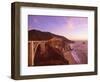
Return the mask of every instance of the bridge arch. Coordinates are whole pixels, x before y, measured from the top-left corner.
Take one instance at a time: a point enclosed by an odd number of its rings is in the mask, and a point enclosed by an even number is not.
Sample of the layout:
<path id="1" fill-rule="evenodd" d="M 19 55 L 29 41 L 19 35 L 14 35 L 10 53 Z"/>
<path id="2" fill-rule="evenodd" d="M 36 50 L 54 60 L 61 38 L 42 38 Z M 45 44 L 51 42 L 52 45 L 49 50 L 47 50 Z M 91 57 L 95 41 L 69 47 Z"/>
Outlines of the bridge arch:
<path id="1" fill-rule="evenodd" d="M 49 41 L 28 41 L 28 49 L 31 49 L 27 51 L 31 53 L 27 53 L 29 54 L 28 61 L 28 66 L 33 66 L 34 64 L 34 59 L 38 46 L 40 46 L 40 49 L 43 51 L 45 51 L 45 44 Z M 30 44 L 30 45 L 29 46 L 29 44 Z"/>

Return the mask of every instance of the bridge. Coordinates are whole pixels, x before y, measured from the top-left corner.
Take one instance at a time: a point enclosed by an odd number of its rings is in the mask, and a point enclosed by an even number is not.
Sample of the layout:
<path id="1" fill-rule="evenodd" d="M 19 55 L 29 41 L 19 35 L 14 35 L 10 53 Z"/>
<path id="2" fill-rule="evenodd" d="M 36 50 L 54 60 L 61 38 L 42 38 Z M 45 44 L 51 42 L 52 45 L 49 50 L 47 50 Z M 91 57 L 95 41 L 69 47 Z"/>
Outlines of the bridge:
<path id="1" fill-rule="evenodd" d="M 76 60 L 76 56 L 73 56 L 73 54 L 72 51 L 70 50 L 70 45 L 68 43 L 65 43 L 65 45 L 59 46 L 59 44 L 62 44 L 61 39 L 54 38 L 49 40 L 42 40 L 42 41 L 28 41 L 28 53 L 29 55 L 28 55 L 28 66 L 33 66 L 34 65 L 34 59 L 38 46 L 40 46 L 40 49 L 42 52 L 41 52 L 43 54 L 45 52 L 46 49 L 46 43 L 49 43 L 52 47 L 57 48 L 62 52 L 65 58 L 65 59 L 68 59 L 71 63 L 74 63 L 74 60 Z M 79 61 L 77 60 L 78 62 L 77 63 L 79 63 Z M 73 59 L 73 58 L 75 58 Z M 75 55 L 76 55 L 76 54 Z M 72 60 L 73 60 L 73 61 Z M 71 61 L 72 61 L 72 62 Z"/>
<path id="2" fill-rule="evenodd" d="M 31 52 L 30 56 L 31 55 L 29 59 L 29 63 L 30 65 L 28 66 L 32 65 L 33 67 L 34 63 L 34 57 L 36 53 L 38 47 L 40 44 L 40 49 L 42 49 L 42 51 L 45 51 L 45 44 L 49 41 L 28 41 L 28 44 L 30 45 L 28 45 L 30 49 L 30 54 Z"/>

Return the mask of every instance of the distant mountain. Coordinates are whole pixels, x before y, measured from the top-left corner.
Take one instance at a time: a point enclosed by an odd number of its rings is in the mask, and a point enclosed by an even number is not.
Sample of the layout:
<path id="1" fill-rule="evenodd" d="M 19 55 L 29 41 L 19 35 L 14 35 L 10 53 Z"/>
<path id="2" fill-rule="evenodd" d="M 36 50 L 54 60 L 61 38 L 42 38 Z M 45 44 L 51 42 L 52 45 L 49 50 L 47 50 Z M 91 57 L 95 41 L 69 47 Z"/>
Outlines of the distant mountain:
<path id="1" fill-rule="evenodd" d="M 49 40 L 55 37 L 57 38 L 61 38 L 63 41 L 70 42 L 74 42 L 68 39 L 63 36 L 57 35 L 49 32 L 45 32 L 37 30 L 29 30 L 28 33 L 28 40 L 35 40 L 33 41 L 42 40 Z"/>

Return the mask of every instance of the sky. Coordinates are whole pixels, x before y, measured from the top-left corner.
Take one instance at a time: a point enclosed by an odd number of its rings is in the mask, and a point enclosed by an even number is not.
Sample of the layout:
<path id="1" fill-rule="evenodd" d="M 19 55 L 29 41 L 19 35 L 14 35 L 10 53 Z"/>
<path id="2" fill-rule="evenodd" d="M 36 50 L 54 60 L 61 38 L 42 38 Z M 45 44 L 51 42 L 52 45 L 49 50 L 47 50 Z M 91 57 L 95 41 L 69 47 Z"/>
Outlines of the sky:
<path id="1" fill-rule="evenodd" d="M 28 15 L 28 30 L 30 30 L 34 29 L 42 31 L 49 32 L 59 35 L 63 36 L 71 40 L 87 40 L 88 38 L 88 18 L 86 17 L 76 17 L 72 16 L 74 17 L 70 16 L 54 16 L 38 15 Z"/>

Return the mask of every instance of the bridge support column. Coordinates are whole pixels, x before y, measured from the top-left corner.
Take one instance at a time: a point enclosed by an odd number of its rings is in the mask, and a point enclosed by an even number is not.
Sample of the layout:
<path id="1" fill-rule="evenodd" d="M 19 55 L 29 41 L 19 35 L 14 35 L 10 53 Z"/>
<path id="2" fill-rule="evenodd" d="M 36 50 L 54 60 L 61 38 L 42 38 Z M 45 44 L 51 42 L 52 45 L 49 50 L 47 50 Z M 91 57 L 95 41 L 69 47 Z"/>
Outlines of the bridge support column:
<path id="1" fill-rule="evenodd" d="M 34 64 L 34 58 L 38 47 L 40 44 L 41 50 L 44 54 L 45 50 L 45 43 L 48 41 L 28 41 L 28 66 L 33 66 Z"/>
<path id="2" fill-rule="evenodd" d="M 28 66 L 33 66 L 34 64 L 34 43 L 31 41 L 29 41 L 28 44 Z"/>

